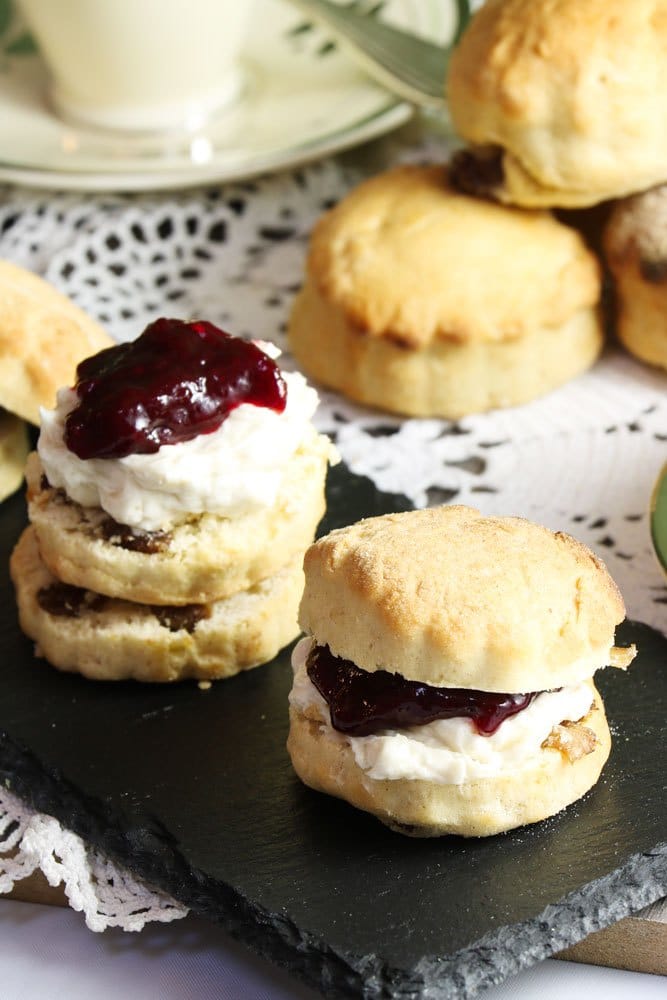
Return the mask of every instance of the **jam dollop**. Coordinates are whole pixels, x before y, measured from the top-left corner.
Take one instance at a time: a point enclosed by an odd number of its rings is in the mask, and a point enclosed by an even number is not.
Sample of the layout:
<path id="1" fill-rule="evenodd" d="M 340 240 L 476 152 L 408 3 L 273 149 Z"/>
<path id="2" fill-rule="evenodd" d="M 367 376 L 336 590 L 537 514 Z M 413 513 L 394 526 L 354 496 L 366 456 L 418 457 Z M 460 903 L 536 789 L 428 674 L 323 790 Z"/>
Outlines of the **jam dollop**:
<path id="1" fill-rule="evenodd" d="M 314 645 L 307 656 L 306 667 L 309 677 L 329 706 L 333 728 L 349 736 L 367 736 L 389 728 L 404 728 L 421 725 L 437 720 L 458 717 L 469 717 L 480 735 L 492 735 L 507 718 L 516 714 L 528 706 L 537 694 L 496 693 L 467 689 L 441 688 L 406 679 L 400 675 L 381 670 L 370 672 L 362 670 L 350 661 L 333 655 L 327 646 Z"/>
<path id="2" fill-rule="evenodd" d="M 232 410 L 245 402 L 282 413 L 286 407 L 287 387 L 276 363 L 254 344 L 234 337 L 206 321 L 191 322 L 162 318 L 150 324 L 136 340 L 105 349 L 81 362 L 78 367 L 75 389 L 79 401 L 66 418 L 64 439 L 67 448 L 80 458 L 121 458 L 131 454 L 155 453 L 162 445 L 175 444 L 217 430 Z"/>

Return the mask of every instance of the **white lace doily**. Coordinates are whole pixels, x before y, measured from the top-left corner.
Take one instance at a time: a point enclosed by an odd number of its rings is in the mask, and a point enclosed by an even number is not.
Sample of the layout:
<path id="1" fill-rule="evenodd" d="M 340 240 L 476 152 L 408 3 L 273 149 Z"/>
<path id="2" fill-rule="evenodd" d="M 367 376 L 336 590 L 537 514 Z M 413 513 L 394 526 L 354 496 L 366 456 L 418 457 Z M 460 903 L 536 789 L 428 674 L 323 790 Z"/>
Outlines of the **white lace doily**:
<path id="1" fill-rule="evenodd" d="M 186 915 L 188 909 L 161 892 L 152 890 L 84 844 L 80 837 L 65 828 L 52 817 L 34 813 L 26 804 L 6 790 L 1 790 L 0 798 L 0 893 L 10 892 L 16 883 L 40 870 L 52 887 L 62 885 L 70 906 L 77 911 L 82 911 L 89 929 L 98 932 L 117 925 L 127 931 L 140 931 L 148 921 L 168 922 Z"/>
<path id="2" fill-rule="evenodd" d="M 335 437 L 343 458 L 354 472 L 369 475 L 380 489 L 404 493 L 418 506 L 454 500 L 476 506 L 487 513 L 517 513 L 579 537 L 603 557 L 624 594 L 629 616 L 663 630 L 667 629 L 667 587 L 652 550 L 648 521 L 650 491 L 667 456 L 667 378 L 643 366 L 617 348 L 610 348 L 593 370 L 541 400 L 525 406 L 450 423 L 438 420 L 402 420 L 352 405 L 333 393 L 324 392 L 317 422 Z M 359 171 L 331 160 L 294 172 L 203 191 L 157 196 L 83 196 L 0 188 L 0 255 L 43 275 L 122 339 L 133 338 L 157 315 L 207 318 L 233 333 L 274 341 L 283 349 L 285 366 L 292 365 L 284 334 L 291 301 L 301 281 L 308 234 L 315 219 L 359 179 Z M 51 880 L 64 880 L 72 905 L 83 910 L 93 930 L 116 924 L 132 930 L 150 919 L 172 919 L 185 909 L 146 889 L 95 854 L 51 818 L 31 815 L 22 803 L 4 792 L 0 801 L 0 892 L 39 866 Z M 394 140 L 381 144 L 384 165 L 396 158 L 431 161 L 447 156 L 447 140 L 433 137 L 409 148 Z"/>

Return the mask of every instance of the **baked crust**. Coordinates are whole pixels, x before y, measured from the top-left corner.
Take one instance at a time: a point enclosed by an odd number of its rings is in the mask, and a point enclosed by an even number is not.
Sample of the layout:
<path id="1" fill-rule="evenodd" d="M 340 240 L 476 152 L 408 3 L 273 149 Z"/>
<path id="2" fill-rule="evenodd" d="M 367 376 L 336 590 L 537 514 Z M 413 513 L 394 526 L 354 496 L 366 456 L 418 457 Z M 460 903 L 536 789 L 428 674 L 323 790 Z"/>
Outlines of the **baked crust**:
<path id="1" fill-rule="evenodd" d="M 450 113 L 458 134 L 475 147 L 501 147 L 503 182 L 492 193 L 505 202 L 526 206 L 584 206 L 643 190 L 667 179 L 667 63 L 663 57 L 667 40 L 667 2 L 661 0 L 528 0 L 487 0 L 468 26 L 450 61 L 446 86 Z"/>
<path id="2" fill-rule="evenodd" d="M 196 610 L 192 628 L 176 627 L 178 623 L 151 607 L 87 593 L 81 612 L 72 617 L 49 613 L 39 604 L 38 591 L 58 583 L 41 560 L 34 530 L 30 526 L 23 533 L 11 557 L 10 568 L 16 590 L 20 623 L 24 632 L 36 642 L 38 653 L 61 671 L 80 673 L 95 680 L 118 680 L 131 679 L 149 682 L 169 682 L 187 679 L 221 679 L 269 661 L 298 634 L 297 613 L 299 599 L 303 586 L 301 559 L 297 559 L 251 589 Z"/>
<path id="3" fill-rule="evenodd" d="M 514 340 L 541 328 L 558 328 L 581 310 L 593 307 L 600 298 L 599 264 L 576 231 L 560 223 L 547 212 L 522 212 L 463 195 L 451 189 L 446 166 L 399 166 L 362 183 L 318 221 L 312 234 L 307 266 L 308 280 L 330 306 L 339 307 L 350 324 L 371 337 L 380 337 L 412 349 L 425 348 L 438 338 L 460 344 Z"/>
<path id="4" fill-rule="evenodd" d="M 27 427 L 23 420 L 8 411 L 0 409 L 0 502 L 17 490 L 23 481 L 25 464 L 29 449 Z"/>
<path id="5" fill-rule="evenodd" d="M 631 353 L 644 361 L 667 369 L 667 244 L 667 185 L 663 185 L 616 203 L 604 230 L 603 243 L 606 260 L 615 283 L 616 329 L 619 338 Z"/>
<path id="6" fill-rule="evenodd" d="M 348 659 L 366 671 L 385 669 L 431 685 L 503 692 L 527 692 L 552 689 L 588 679 L 598 667 L 609 664 L 615 626 L 625 617 L 623 599 L 604 565 L 589 549 L 565 533 L 556 533 L 518 517 L 483 517 L 478 511 L 462 506 L 446 506 L 371 518 L 332 532 L 312 545 L 305 555 L 306 585 L 300 608 L 300 626 L 336 655 Z"/>
<path id="7" fill-rule="evenodd" d="M 39 407 L 54 408 L 57 389 L 74 384 L 78 362 L 102 349 L 113 345 L 114 341 L 98 324 L 70 300 L 41 278 L 5 260 L 0 260 L 0 405 L 35 425 L 39 425 Z"/>
<path id="8" fill-rule="evenodd" d="M 397 832 L 419 837 L 453 834 L 464 836 L 489 836 L 544 819 L 557 813 L 586 793 L 596 782 L 609 755 L 611 740 L 601 698 L 591 683 L 595 696 L 595 707 L 581 722 L 595 737 L 594 748 L 574 761 L 558 749 L 545 747 L 524 764 L 496 777 L 472 781 L 461 785 L 447 785 L 421 780 L 376 780 L 369 778 L 357 764 L 349 742 L 334 731 L 329 724 L 290 707 L 290 729 L 287 746 L 295 771 L 304 783 L 314 789 L 344 799 L 358 808 L 372 813 Z"/>
<path id="9" fill-rule="evenodd" d="M 135 602 L 171 605 L 210 602 L 243 590 L 272 575 L 309 546 L 325 509 L 324 487 L 329 453 L 314 430 L 308 441 L 287 465 L 276 503 L 270 508 L 235 518 L 224 518 L 206 513 L 176 526 L 167 534 L 165 544 L 150 552 L 132 550 L 122 544 L 122 534 L 108 540 L 100 530 L 108 516 L 98 508 L 83 508 L 43 482 L 41 463 L 36 453 L 30 456 L 27 467 L 29 517 L 36 530 L 41 556 L 53 575 L 62 581 L 103 594 Z"/>
<path id="10" fill-rule="evenodd" d="M 589 367 L 601 351 L 602 333 L 597 307 L 600 294 L 599 264 L 578 233 L 543 212 L 519 211 L 457 193 L 450 186 L 446 166 L 394 168 L 363 183 L 320 219 L 312 233 L 305 283 L 293 306 L 288 332 L 292 350 L 306 373 L 358 401 L 397 413 L 452 418 L 527 401 L 549 391 Z"/>
<path id="11" fill-rule="evenodd" d="M 510 340 L 460 343 L 440 337 L 421 350 L 406 349 L 387 337 L 369 336 L 349 321 L 340 308 L 328 303 L 309 279 L 295 300 L 289 326 L 290 345 L 299 364 L 312 378 L 358 402 L 397 414 L 421 417 L 437 416 L 449 419 L 525 403 L 547 393 L 588 369 L 600 354 L 603 338 L 598 311 L 592 308 L 581 310 L 559 327 L 535 329 L 524 336 Z"/>

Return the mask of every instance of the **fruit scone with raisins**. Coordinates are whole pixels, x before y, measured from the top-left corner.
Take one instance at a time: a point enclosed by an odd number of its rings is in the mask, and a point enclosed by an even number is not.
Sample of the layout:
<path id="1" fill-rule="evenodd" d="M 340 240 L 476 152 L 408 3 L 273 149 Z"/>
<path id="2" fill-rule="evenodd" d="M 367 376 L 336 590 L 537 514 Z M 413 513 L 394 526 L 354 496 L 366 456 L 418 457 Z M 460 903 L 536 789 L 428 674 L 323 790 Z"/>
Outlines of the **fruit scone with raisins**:
<path id="1" fill-rule="evenodd" d="M 53 666 L 95 678 L 163 681 L 225 677 L 267 661 L 298 634 L 297 611 L 303 584 L 302 559 L 325 509 L 324 487 L 328 462 L 336 456 L 331 443 L 310 423 L 319 397 L 300 374 L 281 372 L 268 347 L 235 338 L 209 323 L 159 319 L 134 341 L 99 352 L 78 365 L 76 386 L 59 390 L 56 409 L 43 411 L 39 442 L 27 465 L 29 524 L 10 559 L 22 627 Z"/>

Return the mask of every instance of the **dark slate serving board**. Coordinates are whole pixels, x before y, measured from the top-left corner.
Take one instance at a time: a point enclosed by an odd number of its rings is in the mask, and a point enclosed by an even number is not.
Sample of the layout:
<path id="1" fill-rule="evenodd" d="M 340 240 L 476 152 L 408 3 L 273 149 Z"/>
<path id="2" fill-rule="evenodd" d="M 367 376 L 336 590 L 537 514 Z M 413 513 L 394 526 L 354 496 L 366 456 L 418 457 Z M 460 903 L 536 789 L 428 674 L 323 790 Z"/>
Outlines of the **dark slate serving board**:
<path id="1" fill-rule="evenodd" d="M 625 622 L 618 641 L 638 643 L 640 653 L 629 674 L 608 670 L 599 677 L 615 737 L 611 758 L 596 789 L 564 813 L 535 826 L 486 840 L 412 840 L 391 832 L 373 818 L 303 787 L 292 773 L 286 750 L 289 649 L 268 665 L 201 691 L 194 682 L 174 686 L 98 683 L 59 673 L 33 657 L 32 645 L 18 630 L 6 560 L 26 518 L 21 497 L 3 504 L 0 525 L 0 649 L 0 779 L 19 796 L 60 821 L 125 866 L 212 920 L 330 996 L 460 998 L 560 949 L 667 893 L 667 856 L 664 787 L 667 638 L 644 625 Z M 330 474 L 327 529 L 365 516 L 408 507 L 405 498 L 378 493 L 370 482 L 340 467 Z"/>

